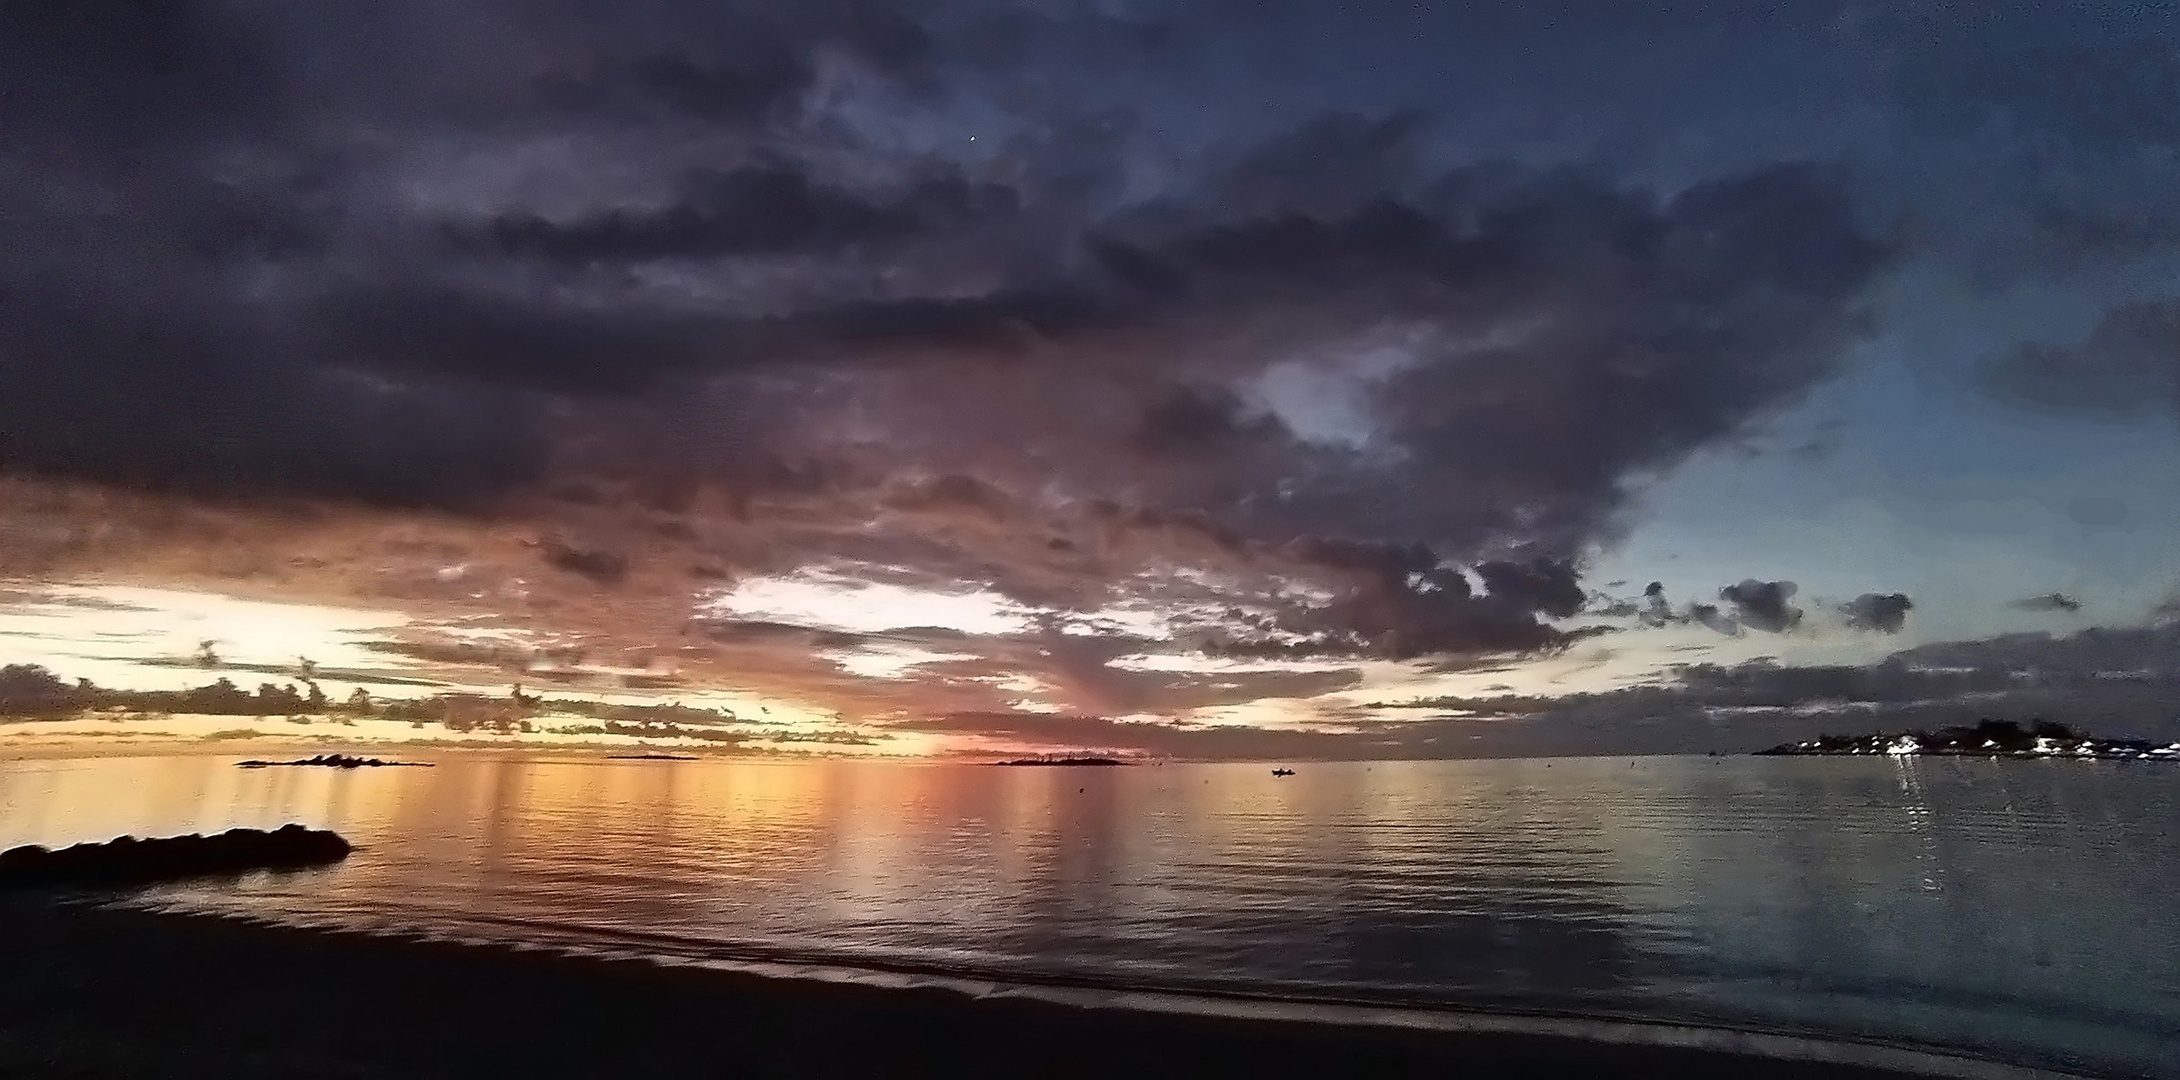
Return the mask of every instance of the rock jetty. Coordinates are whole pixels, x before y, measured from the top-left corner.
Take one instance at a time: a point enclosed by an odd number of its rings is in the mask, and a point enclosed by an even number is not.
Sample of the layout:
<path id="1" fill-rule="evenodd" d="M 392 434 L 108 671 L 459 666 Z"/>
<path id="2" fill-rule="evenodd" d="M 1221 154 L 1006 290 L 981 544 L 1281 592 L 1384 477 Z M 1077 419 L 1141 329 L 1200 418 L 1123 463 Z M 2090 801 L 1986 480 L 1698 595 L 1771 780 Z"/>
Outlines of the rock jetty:
<path id="1" fill-rule="evenodd" d="M 54 887 L 132 887 L 185 878 L 234 875 L 259 870 L 291 870 L 331 864 L 345 859 L 353 847 L 339 834 L 290 824 L 272 831 L 241 828 L 210 836 L 191 834 L 179 837 L 140 839 L 126 835 L 109 842 L 80 844 L 55 850 L 35 845 L 19 847 L 0 853 L 0 889 Z"/>

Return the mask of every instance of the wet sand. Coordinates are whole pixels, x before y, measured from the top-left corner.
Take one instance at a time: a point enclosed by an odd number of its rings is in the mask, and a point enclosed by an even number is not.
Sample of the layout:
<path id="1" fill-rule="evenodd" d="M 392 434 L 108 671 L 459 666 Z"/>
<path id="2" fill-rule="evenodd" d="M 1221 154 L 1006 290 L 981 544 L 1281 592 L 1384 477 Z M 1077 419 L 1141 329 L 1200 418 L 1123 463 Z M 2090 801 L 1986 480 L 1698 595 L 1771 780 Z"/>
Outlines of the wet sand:
<path id="1" fill-rule="evenodd" d="M 0 896 L 0 935 L 6 960 L 0 979 L 0 1077 L 240 1077 L 1029 1075 L 1034 1076 L 1373 1075 L 1849 1078 L 1904 1075 L 1874 1068 L 1754 1058 L 1711 1050 L 1600 1043 L 1532 1034 L 1449 1032 L 1098 1008 L 1015 998 L 973 998 L 947 990 L 895 989 L 794 980 L 480 946 L 454 945 L 52 903 Z"/>

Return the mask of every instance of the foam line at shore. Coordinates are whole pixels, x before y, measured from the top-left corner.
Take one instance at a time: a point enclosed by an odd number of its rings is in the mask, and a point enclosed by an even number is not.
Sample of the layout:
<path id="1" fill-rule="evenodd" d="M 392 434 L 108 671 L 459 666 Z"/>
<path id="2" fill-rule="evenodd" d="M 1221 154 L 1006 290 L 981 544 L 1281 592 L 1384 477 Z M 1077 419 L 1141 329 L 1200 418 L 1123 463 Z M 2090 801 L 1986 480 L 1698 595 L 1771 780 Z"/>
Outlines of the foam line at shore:
<path id="1" fill-rule="evenodd" d="M 709 947 L 702 956 L 673 950 L 695 944 L 675 937 L 589 927 L 562 928 L 520 920 L 481 919 L 530 934 L 543 931 L 562 940 L 519 939 L 436 930 L 402 930 L 352 926 L 329 920 L 298 920 L 201 911 L 152 903 L 127 905 L 165 917 L 236 922 L 284 930 L 528 952 L 714 971 L 722 974 L 899 991 L 943 991 L 976 1000 L 1023 1000 L 1083 1009 L 1355 1028 L 1401 1029 L 1457 1036 L 1514 1036 L 1706 1052 L 1783 1061 L 1864 1068 L 1953 1080 L 2090 1080 L 2100 1074 L 2066 1072 L 1996 1061 L 1938 1049 L 1848 1037 L 1603 1014 L 1372 1002 L 1195 989 L 1185 991 L 1125 985 L 991 977 L 906 966 L 797 960 L 771 956 L 722 956 Z M 627 946 L 568 940 L 576 934 L 622 938 Z"/>

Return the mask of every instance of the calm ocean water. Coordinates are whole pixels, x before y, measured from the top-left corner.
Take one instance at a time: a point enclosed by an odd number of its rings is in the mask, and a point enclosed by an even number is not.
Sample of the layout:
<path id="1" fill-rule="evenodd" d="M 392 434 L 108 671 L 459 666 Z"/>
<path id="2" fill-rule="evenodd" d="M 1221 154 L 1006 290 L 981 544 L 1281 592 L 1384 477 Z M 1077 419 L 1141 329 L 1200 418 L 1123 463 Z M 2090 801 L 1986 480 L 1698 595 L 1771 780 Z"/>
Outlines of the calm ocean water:
<path id="1" fill-rule="evenodd" d="M 2027 1062 L 2095 1071 L 2180 1076 L 2180 767 L 2120 763 L 1841 759 L 1675 758 L 1305 765 L 1283 780 L 1261 765 L 1175 765 L 1106 769 L 1026 769 L 918 764 L 443 760 L 437 769 L 241 771 L 226 757 L 0 761 L 0 847 L 303 822 L 341 830 L 363 849 L 335 870 L 160 890 L 145 902 L 184 909 L 690 959 L 786 961 L 1056 981 L 1646 1016 L 1971 1048 Z"/>

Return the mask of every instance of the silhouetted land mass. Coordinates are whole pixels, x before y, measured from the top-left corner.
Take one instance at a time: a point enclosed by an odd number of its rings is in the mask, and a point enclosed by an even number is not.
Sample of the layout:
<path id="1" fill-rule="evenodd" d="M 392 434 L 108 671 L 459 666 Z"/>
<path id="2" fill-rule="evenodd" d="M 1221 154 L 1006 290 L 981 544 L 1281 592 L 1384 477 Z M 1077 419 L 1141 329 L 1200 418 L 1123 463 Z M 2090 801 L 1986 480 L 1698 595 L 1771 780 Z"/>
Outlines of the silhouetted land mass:
<path id="1" fill-rule="evenodd" d="M 236 763 L 239 767 L 250 768 L 283 767 L 325 767 L 345 769 L 391 767 L 431 767 L 432 763 L 420 762 L 388 761 L 374 758 L 355 757 L 338 754 L 329 754 L 287 761 L 247 760 Z"/>
<path id="2" fill-rule="evenodd" d="M 668 704 L 633 704 L 572 698 L 549 698 L 524 692 L 518 683 L 505 697 L 465 692 L 445 692 L 414 698 L 374 698 L 360 687 L 340 700 L 329 697 L 316 682 L 315 669 L 297 665 L 296 679 L 285 683 L 261 682 L 253 693 L 225 677 L 183 690 L 125 690 L 102 687 L 85 678 L 69 682 L 39 664 L 0 665 L 0 720 L 60 719 L 92 713 L 241 716 L 405 721 L 418 728 L 433 723 L 458 734 L 533 732 L 537 716 L 582 717 L 596 722 L 554 727 L 557 734 L 689 739 L 728 747 L 754 740 L 831 745 L 871 745 L 875 740 L 867 734 L 845 730 L 785 731 L 769 719 L 739 715 L 731 710 Z"/>
<path id="3" fill-rule="evenodd" d="M 126 910 L 36 902 L 26 895 L 0 898 L 0 941 L 6 941 L 6 978 L 0 978 L 0 1076 L 95 1078 L 254 1078 L 1006 1076 L 1029 1072 L 1041 1077 L 1369 1076 L 1558 1077 L 1587 1075 L 1685 1080 L 1868 1080 L 1893 1074 L 1865 1068 L 1752 1058 L 1719 1050 L 1603 1044 L 1553 1036 L 1446 1032 L 1086 1008 L 1019 998 L 976 998 L 932 988 L 898 989 L 769 979 L 700 969 L 274 927 Z"/>
<path id="4" fill-rule="evenodd" d="M 339 862 L 351 852 L 351 845 L 338 834 L 290 824 L 270 832 L 254 829 L 235 829 L 217 835 L 143 839 L 125 836 L 106 843 L 80 844 L 53 851 L 33 844 L 0 853 L 0 889 L 56 887 L 131 887 L 194 877 L 231 875 L 266 869 L 299 869 Z"/>
<path id="5" fill-rule="evenodd" d="M 91 710 L 127 710 L 136 712 L 271 716 L 337 712 L 349 706 L 329 701 L 314 681 L 304 680 L 308 690 L 298 690 L 295 684 L 262 683 L 254 694 L 223 677 L 203 686 L 177 691 L 133 691 L 101 687 L 84 678 L 69 683 L 38 664 L 11 664 L 0 668 L 0 717 L 30 718 L 68 716 Z"/>
<path id="6" fill-rule="evenodd" d="M 2035 720 L 2027 729 L 2012 721 L 1985 720 L 1972 727 L 1950 727 L 1934 732 L 1920 731 L 1852 736 L 1822 736 L 1814 740 L 1785 744 L 1756 752 L 1760 755 L 1791 756 L 1832 756 L 1865 755 L 2154 760 L 2180 761 L 2180 743 L 2165 745 L 2142 740 L 2096 738 L 2077 733 L 2063 724 Z"/>
<path id="7" fill-rule="evenodd" d="M 662 761 L 694 761 L 701 760 L 699 756 L 656 753 L 648 754 L 631 754 L 607 755 L 607 760 Z"/>
<path id="8" fill-rule="evenodd" d="M 1122 766 L 1130 763 L 1118 759 L 1102 757 L 1052 757 L 1050 758 L 1027 758 L 1001 761 L 993 764 L 1009 767 L 1034 767 L 1041 766 L 1064 767 L 1089 766 Z"/>

